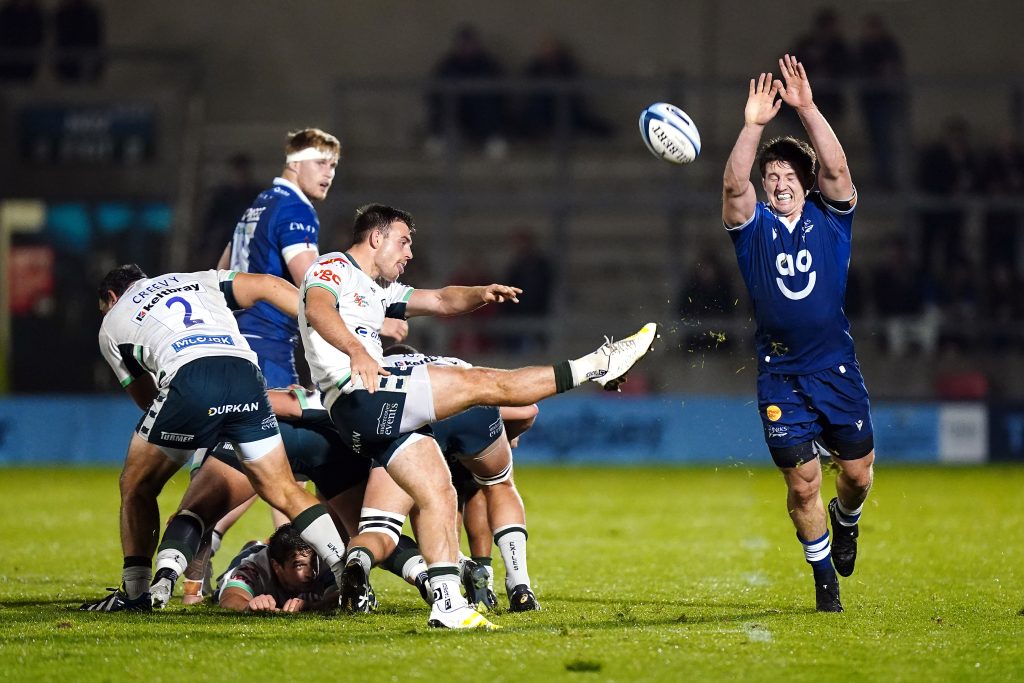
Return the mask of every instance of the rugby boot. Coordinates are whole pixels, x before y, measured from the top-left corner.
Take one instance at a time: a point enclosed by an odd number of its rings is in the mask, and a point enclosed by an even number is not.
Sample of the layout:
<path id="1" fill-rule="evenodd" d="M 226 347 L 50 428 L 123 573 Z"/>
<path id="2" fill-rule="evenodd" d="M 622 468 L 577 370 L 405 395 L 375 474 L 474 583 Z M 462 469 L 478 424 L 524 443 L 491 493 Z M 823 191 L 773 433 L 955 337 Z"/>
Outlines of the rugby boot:
<path id="1" fill-rule="evenodd" d="M 79 611 L 112 612 L 129 611 L 148 612 L 152 610 L 150 593 L 146 592 L 133 599 L 128 598 L 123 585 L 117 588 L 107 588 L 110 594 L 100 600 L 84 603 L 79 607 Z"/>
<path id="2" fill-rule="evenodd" d="M 441 610 L 436 602 L 432 606 L 428 623 L 428 627 L 454 629 L 473 629 L 496 630 L 502 627 L 491 622 L 470 606 L 466 605 L 447 612 Z"/>
<path id="3" fill-rule="evenodd" d="M 602 386 L 607 391 L 618 391 L 620 384 L 624 382 L 626 373 L 649 351 L 657 333 L 657 323 L 649 322 L 634 334 L 618 341 L 607 340 L 595 353 L 604 354 L 607 358 L 607 366 L 604 372 L 593 377 L 588 377 Z"/>
<path id="4" fill-rule="evenodd" d="M 494 609 L 497 604 L 497 599 L 493 592 L 488 586 L 488 580 L 489 576 L 486 567 L 472 560 L 467 559 L 463 564 L 461 578 L 467 602 L 478 609 Z"/>
<path id="5" fill-rule="evenodd" d="M 339 605 L 343 611 L 355 613 L 369 613 L 376 607 L 376 599 L 368 580 L 367 574 L 360 563 L 356 560 L 351 560 L 344 568 L 342 578 L 342 584 L 340 588 Z"/>
<path id="6" fill-rule="evenodd" d="M 840 593 L 838 581 L 834 579 L 823 581 L 815 580 L 816 596 L 816 610 L 819 612 L 843 612 L 844 610 L 840 601 Z"/>
<path id="7" fill-rule="evenodd" d="M 837 498 L 833 498 L 828 505 L 828 511 L 832 529 L 831 540 L 831 550 L 833 564 L 838 574 L 844 577 L 848 577 L 853 573 L 857 552 L 857 539 L 859 535 L 859 525 L 845 526 L 839 520 L 838 502 Z"/>
<path id="8" fill-rule="evenodd" d="M 151 603 L 153 609 L 162 609 L 167 606 L 173 594 L 175 585 L 178 575 L 173 569 L 165 567 L 158 570 L 150 587 Z"/>
<path id="9" fill-rule="evenodd" d="M 528 585 L 524 584 L 518 584 L 508 593 L 509 603 L 509 610 L 513 612 L 540 611 L 541 607 L 534 594 Z"/>
<path id="10" fill-rule="evenodd" d="M 429 585 L 429 579 L 426 572 L 421 572 L 415 579 L 415 587 L 419 590 L 421 597 L 427 605 L 433 605 L 433 595 Z"/>

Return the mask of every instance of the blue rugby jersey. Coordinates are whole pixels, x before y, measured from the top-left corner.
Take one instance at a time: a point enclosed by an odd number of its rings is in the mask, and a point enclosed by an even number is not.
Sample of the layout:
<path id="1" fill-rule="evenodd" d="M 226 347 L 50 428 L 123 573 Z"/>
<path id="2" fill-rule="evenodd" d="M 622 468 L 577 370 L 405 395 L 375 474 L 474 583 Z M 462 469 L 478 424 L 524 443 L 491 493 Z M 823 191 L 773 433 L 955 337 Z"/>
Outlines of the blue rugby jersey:
<path id="1" fill-rule="evenodd" d="M 851 252 L 853 209 L 843 210 L 828 205 L 817 191 L 809 196 L 792 233 L 765 202 L 759 202 L 751 219 L 743 225 L 728 229 L 733 241 L 740 270 L 752 300 L 757 327 L 755 340 L 760 371 L 784 374 L 809 374 L 855 358 L 854 346 L 843 307 Z M 842 207 L 844 202 L 832 202 Z"/>
<path id="2" fill-rule="evenodd" d="M 319 222 L 313 205 L 297 186 L 282 178 L 276 178 L 271 188 L 260 193 L 252 205 L 242 216 L 235 228 L 231 254 L 231 269 L 243 272 L 275 275 L 292 282 L 283 254 L 287 249 L 308 245 L 317 246 Z M 297 322 L 264 301 L 237 314 L 239 329 L 244 335 L 276 340 L 296 342 L 298 333 Z"/>

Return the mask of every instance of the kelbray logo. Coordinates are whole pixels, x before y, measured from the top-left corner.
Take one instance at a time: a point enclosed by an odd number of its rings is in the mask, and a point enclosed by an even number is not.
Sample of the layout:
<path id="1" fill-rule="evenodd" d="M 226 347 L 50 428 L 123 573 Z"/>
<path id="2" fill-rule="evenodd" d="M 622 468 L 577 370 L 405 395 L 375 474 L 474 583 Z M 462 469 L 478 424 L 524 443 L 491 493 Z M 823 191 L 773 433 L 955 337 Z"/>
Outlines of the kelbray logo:
<path id="1" fill-rule="evenodd" d="M 782 277 L 776 277 L 776 283 L 783 295 L 792 300 L 799 300 L 807 297 L 814 288 L 816 281 L 816 273 L 811 271 L 812 261 L 811 253 L 805 249 L 801 249 L 796 255 L 795 260 L 792 255 L 784 253 L 779 254 L 776 259 L 776 267 L 779 274 L 787 278 L 796 278 L 798 273 L 809 273 L 807 284 L 798 291 L 794 291 L 787 286 Z"/>
<path id="2" fill-rule="evenodd" d="M 246 412 L 254 411 L 258 409 L 258 402 L 253 402 L 251 403 L 215 406 L 208 408 L 208 416 L 220 415 L 224 414 Z"/>

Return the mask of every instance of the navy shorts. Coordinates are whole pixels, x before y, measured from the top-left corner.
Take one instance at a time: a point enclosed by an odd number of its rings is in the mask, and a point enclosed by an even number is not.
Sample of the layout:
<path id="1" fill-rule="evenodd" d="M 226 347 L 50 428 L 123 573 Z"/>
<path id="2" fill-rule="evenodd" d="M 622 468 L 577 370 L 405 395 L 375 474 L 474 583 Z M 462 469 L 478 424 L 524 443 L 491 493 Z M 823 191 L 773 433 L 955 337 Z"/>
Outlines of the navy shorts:
<path id="1" fill-rule="evenodd" d="M 757 381 L 758 409 L 764 429 L 765 439 L 776 465 L 780 467 L 795 467 L 817 456 L 816 442 L 823 445 L 836 457 L 846 460 L 855 460 L 865 456 L 873 450 L 873 432 L 868 395 L 858 363 L 849 362 L 807 375 L 760 374 Z"/>
<path id="2" fill-rule="evenodd" d="M 457 457 L 462 456 L 472 457 L 482 452 L 503 434 L 503 424 L 498 407 L 476 406 L 432 425 L 434 436 L 444 454 Z"/>
<path id="3" fill-rule="evenodd" d="M 212 447 L 219 441 L 248 443 L 262 440 L 279 434 L 277 421 L 271 409 L 261 372 L 257 366 L 242 357 L 209 356 L 196 359 L 181 367 L 166 388 L 160 391 L 136 427 L 138 434 L 150 443 L 174 449 L 189 450 Z"/>
<path id="4" fill-rule="evenodd" d="M 304 477 L 313 482 L 324 497 L 329 499 L 365 481 L 369 472 L 369 461 L 356 455 L 344 444 L 325 411 L 314 411 L 320 415 L 312 419 L 292 420 L 281 420 L 279 424 L 281 435 L 291 469 L 296 476 Z M 220 443 L 209 452 L 211 456 L 241 471 L 241 466 L 231 445 L 227 443 Z"/>
<path id="5" fill-rule="evenodd" d="M 246 337 L 249 346 L 257 355 L 260 368 L 263 373 L 268 388 L 286 388 L 291 385 L 299 384 L 299 379 L 294 361 L 296 344 L 291 341 L 276 340 L 259 337 Z"/>

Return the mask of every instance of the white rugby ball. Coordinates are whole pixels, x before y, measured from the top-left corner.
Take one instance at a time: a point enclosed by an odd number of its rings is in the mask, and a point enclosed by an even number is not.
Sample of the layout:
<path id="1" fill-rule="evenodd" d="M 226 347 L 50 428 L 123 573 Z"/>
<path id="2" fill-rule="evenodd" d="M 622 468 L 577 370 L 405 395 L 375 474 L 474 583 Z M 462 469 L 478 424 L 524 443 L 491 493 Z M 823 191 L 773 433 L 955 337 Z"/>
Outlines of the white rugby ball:
<path id="1" fill-rule="evenodd" d="M 639 120 L 639 125 L 642 139 L 653 155 L 675 164 L 686 164 L 695 160 L 700 153 L 701 143 L 699 131 L 691 118 L 683 111 L 671 104 L 660 102 L 651 105 L 642 111 Z"/>

